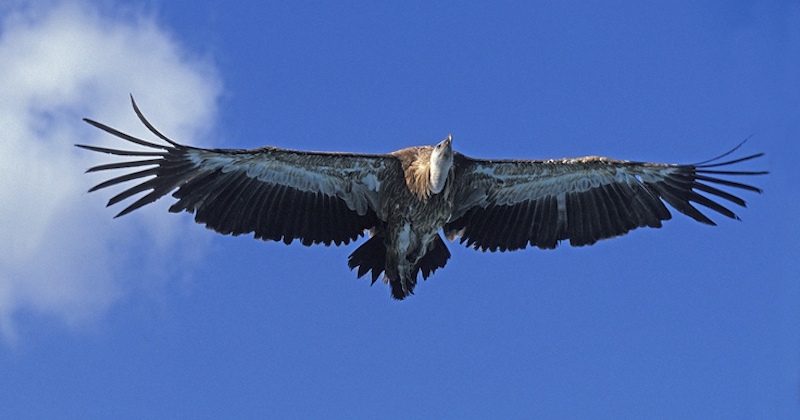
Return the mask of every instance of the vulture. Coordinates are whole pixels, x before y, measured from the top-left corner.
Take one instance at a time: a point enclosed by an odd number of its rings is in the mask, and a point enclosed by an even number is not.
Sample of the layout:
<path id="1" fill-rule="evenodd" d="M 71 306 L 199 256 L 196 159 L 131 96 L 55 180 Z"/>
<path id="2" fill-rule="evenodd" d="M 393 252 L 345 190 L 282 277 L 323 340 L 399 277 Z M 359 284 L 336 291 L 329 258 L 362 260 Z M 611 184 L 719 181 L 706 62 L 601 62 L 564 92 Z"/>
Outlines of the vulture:
<path id="1" fill-rule="evenodd" d="M 702 224 L 716 224 L 691 203 L 696 203 L 732 219 L 740 218 L 718 201 L 722 200 L 744 207 L 746 201 L 717 187 L 721 186 L 760 193 L 761 189 L 720 176 L 764 175 L 768 172 L 718 169 L 762 156 L 763 152 L 721 162 L 744 143 L 717 158 L 695 164 L 667 164 L 618 160 L 598 156 L 545 160 L 488 160 L 471 158 L 452 150 L 452 135 L 433 146 L 410 147 L 387 154 L 328 153 L 265 147 L 250 150 L 199 148 L 180 144 L 164 136 L 146 119 L 131 96 L 133 108 L 140 121 L 164 144 L 139 139 L 88 118 L 84 121 L 119 138 L 147 148 L 136 151 L 77 144 L 81 148 L 100 153 L 136 158 L 91 167 L 87 172 L 139 168 L 91 187 L 90 192 L 130 181 L 138 182 L 109 199 L 108 207 L 145 191 L 115 217 L 123 216 L 170 193 L 176 200 L 168 211 L 193 213 L 196 222 L 225 235 L 253 234 L 255 239 L 290 243 L 297 239 L 305 246 L 316 244 L 347 244 L 369 231 L 369 238 L 349 256 L 348 266 L 361 278 L 370 271 L 373 285 L 380 277 L 390 286 L 392 297 L 401 300 L 413 293 L 419 274 L 425 280 L 436 270 L 445 266 L 451 255 L 440 234 L 480 251 L 511 251 L 533 246 L 550 250 L 566 239 L 573 246 L 591 245 L 600 240 L 620 236 L 639 227 L 659 228 L 672 216 L 665 203 Z"/>

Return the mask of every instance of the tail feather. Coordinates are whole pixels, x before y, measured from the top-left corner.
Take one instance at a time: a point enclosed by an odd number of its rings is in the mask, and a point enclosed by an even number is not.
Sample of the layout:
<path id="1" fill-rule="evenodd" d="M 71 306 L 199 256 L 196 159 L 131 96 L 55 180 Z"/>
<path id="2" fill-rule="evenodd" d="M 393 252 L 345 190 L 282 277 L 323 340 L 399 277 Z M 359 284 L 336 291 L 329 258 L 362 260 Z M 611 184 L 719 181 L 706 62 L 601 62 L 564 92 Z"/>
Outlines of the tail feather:
<path id="1" fill-rule="evenodd" d="M 380 275 L 385 270 L 386 252 L 386 248 L 384 244 L 382 236 L 373 236 L 348 256 L 348 265 L 351 270 L 358 267 L 358 278 L 363 277 L 367 272 L 372 271 L 372 285 L 376 282 Z"/>
<path id="2" fill-rule="evenodd" d="M 437 234 L 429 250 L 420 260 L 417 265 L 417 269 L 413 272 L 413 277 L 416 278 L 417 272 L 421 270 L 423 279 L 426 280 L 433 272 L 439 268 L 443 268 L 446 264 L 451 255 L 449 250 L 441 237 Z"/>
<path id="3" fill-rule="evenodd" d="M 400 278 L 396 279 L 385 276 L 391 288 L 393 299 L 402 300 L 412 294 L 417 281 L 418 275 L 421 271 L 423 279 L 427 279 L 436 269 L 444 267 L 451 255 L 449 250 L 440 236 L 436 235 L 427 252 L 412 269 L 410 277 L 404 281 Z M 348 265 L 352 270 L 358 267 L 358 278 L 362 277 L 372 271 L 372 284 L 376 282 L 382 272 L 386 271 L 386 249 L 382 236 L 373 236 L 358 248 L 349 256 Z"/>

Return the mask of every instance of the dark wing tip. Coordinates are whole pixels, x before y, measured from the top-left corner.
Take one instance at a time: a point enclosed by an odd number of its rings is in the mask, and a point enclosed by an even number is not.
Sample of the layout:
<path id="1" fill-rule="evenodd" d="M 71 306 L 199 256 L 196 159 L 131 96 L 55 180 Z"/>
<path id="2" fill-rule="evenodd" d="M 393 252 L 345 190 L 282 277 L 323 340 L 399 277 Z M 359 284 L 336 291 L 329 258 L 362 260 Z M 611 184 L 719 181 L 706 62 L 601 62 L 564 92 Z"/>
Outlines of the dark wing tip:
<path id="1" fill-rule="evenodd" d="M 734 147 L 733 148 L 718 156 L 704 161 L 691 164 L 691 166 L 700 167 L 704 165 L 721 159 L 733 153 L 740 148 L 751 138 L 756 134 L 754 133 L 747 137 Z M 762 156 L 763 152 L 758 154 L 754 155 L 730 162 L 731 163 L 747 160 Z M 720 164 L 710 165 L 712 166 L 718 166 L 726 164 L 724 163 Z"/>
<path id="2" fill-rule="evenodd" d="M 174 141 L 170 139 L 157 130 L 145 117 L 141 111 L 136 103 L 134 98 L 132 94 L 130 94 L 131 103 L 134 110 L 137 116 L 140 120 L 154 135 L 176 147 L 180 147 L 181 145 Z"/>
<path id="3" fill-rule="evenodd" d="M 764 156 L 763 152 L 720 162 L 721 159 L 729 155 L 741 147 L 752 135 L 732 149 L 715 158 L 691 165 L 677 165 L 680 173 L 667 176 L 665 182 L 677 188 L 672 191 L 677 202 L 669 200 L 660 187 L 662 183 L 653 184 L 665 200 L 679 211 L 704 224 L 716 225 L 705 216 L 699 217 L 698 211 L 688 203 L 694 202 L 732 219 L 741 220 L 739 216 L 713 199 L 697 193 L 703 192 L 746 208 L 746 202 L 736 195 L 717 189 L 713 184 L 759 193 L 763 193 L 762 189 L 754 186 L 722 178 L 719 176 L 748 176 L 767 175 L 769 171 L 749 171 L 709 169 L 732 165 L 758 158 Z"/>

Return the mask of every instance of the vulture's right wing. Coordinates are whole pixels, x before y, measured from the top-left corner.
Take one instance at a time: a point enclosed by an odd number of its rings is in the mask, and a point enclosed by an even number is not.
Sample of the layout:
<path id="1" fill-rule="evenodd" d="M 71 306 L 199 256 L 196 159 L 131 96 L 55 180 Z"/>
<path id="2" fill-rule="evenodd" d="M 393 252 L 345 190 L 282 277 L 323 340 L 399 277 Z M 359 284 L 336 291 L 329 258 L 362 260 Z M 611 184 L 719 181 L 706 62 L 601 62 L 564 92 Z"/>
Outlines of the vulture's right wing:
<path id="1" fill-rule="evenodd" d="M 205 149 L 181 145 L 165 137 L 150 124 L 132 101 L 137 115 L 145 126 L 169 145 L 161 145 L 133 137 L 100 123 L 87 119 L 88 123 L 118 137 L 151 149 L 147 151 L 120 150 L 84 145 L 76 145 L 89 150 L 121 156 L 133 156 L 140 159 L 94 166 L 88 172 L 139 167 L 147 168 L 102 182 L 89 191 L 94 191 L 128 181 L 138 180 L 142 182 L 123 191 L 109 200 L 109 206 L 142 192 L 150 191 L 120 212 L 119 217 L 158 199 L 173 191 L 177 201 L 169 208 L 171 212 L 185 211 L 195 214 L 195 220 L 220 233 L 237 235 L 253 232 L 256 239 L 290 242 L 297 237 L 305 246 L 314 243 L 334 244 L 349 243 L 377 223 L 376 211 L 381 172 L 391 165 L 400 165 L 396 158 L 384 155 L 308 152 L 267 147 L 249 150 Z"/>

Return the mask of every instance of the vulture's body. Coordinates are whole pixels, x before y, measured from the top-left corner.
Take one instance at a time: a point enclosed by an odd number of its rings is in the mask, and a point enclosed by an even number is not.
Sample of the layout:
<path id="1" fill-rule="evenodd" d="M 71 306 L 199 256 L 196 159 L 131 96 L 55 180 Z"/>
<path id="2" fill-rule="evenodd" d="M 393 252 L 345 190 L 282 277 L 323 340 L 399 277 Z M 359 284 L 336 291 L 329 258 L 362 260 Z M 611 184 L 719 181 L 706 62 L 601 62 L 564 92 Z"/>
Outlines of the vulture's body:
<path id="1" fill-rule="evenodd" d="M 371 271 L 373 284 L 383 271 L 384 281 L 391 285 L 393 298 L 402 299 L 412 293 L 420 272 L 424 278 L 445 265 L 451 255 L 440 235 L 441 231 L 450 240 L 457 238 L 476 249 L 493 251 L 517 250 L 529 245 L 554 249 L 560 241 L 569 240 L 571 245 L 580 246 L 624 234 L 638 227 L 661 227 L 661 222 L 672 217 L 663 202 L 700 222 L 715 224 L 690 203 L 697 203 L 731 218 L 738 218 L 733 212 L 696 191 L 700 191 L 743 206 L 745 201 L 708 183 L 758 192 L 759 188 L 719 178 L 715 175 L 755 175 L 767 172 L 723 171 L 708 169 L 753 159 L 761 153 L 726 162 L 679 165 L 623 161 L 599 157 L 537 161 L 472 159 L 453 151 L 451 136 L 435 146 L 413 147 L 382 155 L 307 152 L 266 147 L 252 150 L 205 149 L 181 145 L 162 135 L 145 119 L 134 103 L 134 109 L 143 123 L 168 145 L 156 144 L 133 137 L 91 120 L 85 121 L 119 137 L 151 149 L 143 152 L 78 145 L 93 151 L 141 158 L 137 160 L 95 166 L 88 171 L 141 167 L 147 168 L 100 183 L 89 191 L 144 177 L 144 181 L 118 194 L 109 201 L 109 206 L 141 192 L 150 191 L 117 215 L 124 215 L 173 191 L 176 200 L 169 211 L 194 213 L 196 221 L 222 234 L 252 234 L 258 239 L 291 242 L 298 238 L 303 245 L 348 243 L 370 230 L 370 238 L 349 256 L 349 267 L 358 269 L 359 278 Z"/>

